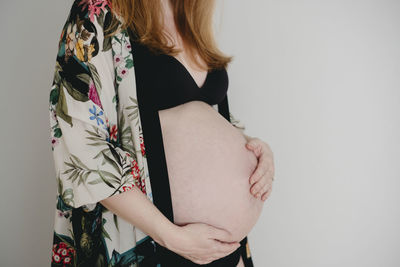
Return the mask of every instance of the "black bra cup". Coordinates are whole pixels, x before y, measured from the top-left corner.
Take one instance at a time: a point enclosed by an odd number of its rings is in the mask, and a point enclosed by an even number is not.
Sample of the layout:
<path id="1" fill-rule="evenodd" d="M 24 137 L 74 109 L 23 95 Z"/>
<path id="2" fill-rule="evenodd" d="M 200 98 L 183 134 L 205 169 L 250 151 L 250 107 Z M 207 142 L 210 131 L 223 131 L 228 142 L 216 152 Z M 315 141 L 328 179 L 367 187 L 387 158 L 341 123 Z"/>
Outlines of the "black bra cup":
<path id="1" fill-rule="evenodd" d="M 200 88 L 184 65 L 175 57 L 164 54 L 155 55 L 145 46 L 135 42 L 135 37 L 131 33 L 130 38 L 133 51 L 138 106 L 140 110 L 140 116 L 146 150 L 146 154 L 150 177 L 152 177 L 151 185 L 154 198 L 153 202 L 162 213 L 172 222 L 173 216 L 171 197 L 169 187 L 169 180 L 163 144 L 161 127 L 157 110 L 171 108 L 195 100 L 203 101 L 211 105 L 218 104 L 218 112 L 230 122 L 227 96 L 228 84 L 228 76 L 225 68 L 208 71 L 204 84 Z M 156 243 L 157 258 L 164 267 L 235 267 L 239 261 L 242 247 L 230 254 L 211 263 L 204 265 L 196 264 Z M 242 246 L 245 239 L 241 241 Z"/>
<path id="2" fill-rule="evenodd" d="M 136 53 L 136 60 L 140 60 L 142 70 L 141 75 L 144 76 L 140 79 L 156 101 L 154 104 L 158 110 L 170 108 L 187 102 L 196 100 L 203 101 L 211 105 L 219 104 L 225 97 L 227 93 L 229 81 L 227 72 L 225 68 L 209 70 L 203 84 L 200 88 L 196 82 L 183 64 L 173 56 L 165 54 L 154 54 L 145 46 L 135 42 L 133 45 L 134 53 Z"/>

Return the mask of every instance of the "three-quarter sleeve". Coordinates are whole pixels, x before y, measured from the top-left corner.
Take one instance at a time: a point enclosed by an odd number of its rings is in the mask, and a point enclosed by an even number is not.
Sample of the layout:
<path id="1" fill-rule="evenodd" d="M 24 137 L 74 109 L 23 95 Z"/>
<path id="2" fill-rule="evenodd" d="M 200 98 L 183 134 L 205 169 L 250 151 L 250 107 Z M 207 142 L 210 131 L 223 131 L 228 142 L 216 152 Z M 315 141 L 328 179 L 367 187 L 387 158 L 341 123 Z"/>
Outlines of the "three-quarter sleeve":
<path id="1" fill-rule="evenodd" d="M 134 170 L 135 156 L 122 149 L 120 145 L 116 108 L 116 101 L 113 62 L 113 56 L 110 50 L 104 49 L 112 41 L 104 38 L 103 34 L 102 23 L 106 23 L 107 19 L 99 21 L 98 17 L 91 17 L 85 12 L 79 13 L 81 8 L 72 10 L 61 34 L 53 82 L 51 86 L 49 104 L 52 150 L 57 180 L 59 204 L 77 208 L 85 205 L 94 204 L 104 199 L 131 189 L 135 186 L 139 186 L 140 182 Z"/>

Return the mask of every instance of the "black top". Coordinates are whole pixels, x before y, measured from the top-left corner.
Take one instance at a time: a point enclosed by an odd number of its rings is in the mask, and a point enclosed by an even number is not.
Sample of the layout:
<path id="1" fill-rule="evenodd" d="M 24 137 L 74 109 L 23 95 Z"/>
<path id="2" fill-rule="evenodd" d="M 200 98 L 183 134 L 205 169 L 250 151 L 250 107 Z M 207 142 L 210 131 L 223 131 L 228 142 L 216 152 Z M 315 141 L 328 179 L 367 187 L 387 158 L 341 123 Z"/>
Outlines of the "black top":
<path id="1" fill-rule="evenodd" d="M 173 56 L 165 54 L 154 55 L 147 47 L 136 42 L 133 46 L 134 52 L 136 55 L 136 65 L 140 65 L 140 83 L 145 87 L 147 92 L 151 97 L 151 105 L 154 105 L 157 110 L 171 108 L 184 103 L 195 100 L 203 101 L 211 105 L 220 104 L 226 95 L 229 83 L 227 72 L 225 68 L 221 69 L 209 70 L 203 84 L 200 88 L 184 65 L 177 59 Z"/>
<path id="2" fill-rule="evenodd" d="M 164 150 L 160 121 L 158 111 L 164 109 L 171 108 L 184 103 L 195 100 L 203 101 L 211 105 L 218 104 L 218 112 L 230 122 L 227 94 L 228 86 L 228 77 L 226 69 L 210 70 L 203 85 L 199 87 L 184 65 L 177 59 L 170 55 L 153 53 L 145 46 L 135 41 L 135 37 L 130 32 L 130 39 L 132 46 L 138 105 L 143 134 L 143 139 L 146 150 L 146 155 L 151 182 L 151 186 L 154 205 L 173 223 L 173 214 L 167 167 Z M 213 263 L 217 265 L 197 265 L 161 246 L 158 246 L 159 254 L 164 263 L 174 263 L 170 266 L 178 267 L 180 261 L 184 267 L 197 266 L 237 266 L 231 264 L 239 262 L 239 250 Z"/>

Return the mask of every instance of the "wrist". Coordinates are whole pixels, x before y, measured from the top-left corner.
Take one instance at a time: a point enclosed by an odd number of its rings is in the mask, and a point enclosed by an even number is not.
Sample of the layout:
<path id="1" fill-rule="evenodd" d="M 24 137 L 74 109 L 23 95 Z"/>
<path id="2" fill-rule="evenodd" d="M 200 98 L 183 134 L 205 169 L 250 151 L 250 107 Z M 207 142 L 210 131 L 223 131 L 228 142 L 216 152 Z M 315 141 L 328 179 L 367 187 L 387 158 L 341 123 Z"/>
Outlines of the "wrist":
<path id="1" fill-rule="evenodd" d="M 174 224 L 170 221 L 167 218 L 167 221 L 163 227 L 158 227 L 159 231 L 156 238 L 152 238 L 162 246 L 167 248 L 171 250 L 172 246 L 173 247 L 176 242 L 177 237 L 179 237 L 180 228 L 179 226 Z"/>

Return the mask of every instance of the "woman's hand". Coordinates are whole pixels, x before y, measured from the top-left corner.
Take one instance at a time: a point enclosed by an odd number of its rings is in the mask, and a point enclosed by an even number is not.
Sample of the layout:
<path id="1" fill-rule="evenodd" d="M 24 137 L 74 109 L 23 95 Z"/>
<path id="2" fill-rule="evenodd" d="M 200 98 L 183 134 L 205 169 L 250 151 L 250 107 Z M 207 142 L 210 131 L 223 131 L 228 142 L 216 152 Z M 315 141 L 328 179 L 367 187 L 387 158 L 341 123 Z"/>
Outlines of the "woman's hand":
<path id="1" fill-rule="evenodd" d="M 256 156 L 258 160 L 258 164 L 255 170 L 249 179 L 249 183 L 251 184 L 250 192 L 256 197 L 261 197 L 261 200 L 264 201 L 268 198 L 272 190 L 272 183 L 274 179 L 275 169 L 273 159 L 273 154 L 268 144 L 260 139 L 256 137 L 251 137 L 244 135 L 247 141 L 246 145 L 247 149 L 253 151 Z"/>
<path id="2" fill-rule="evenodd" d="M 197 264 L 206 264 L 218 259 L 226 256 L 232 253 L 239 248 L 240 244 L 239 242 L 230 242 L 230 234 L 226 231 L 204 223 L 191 223 L 177 227 L 175 232 L 166 243 L 166 247 L 185 258 Z"/>

